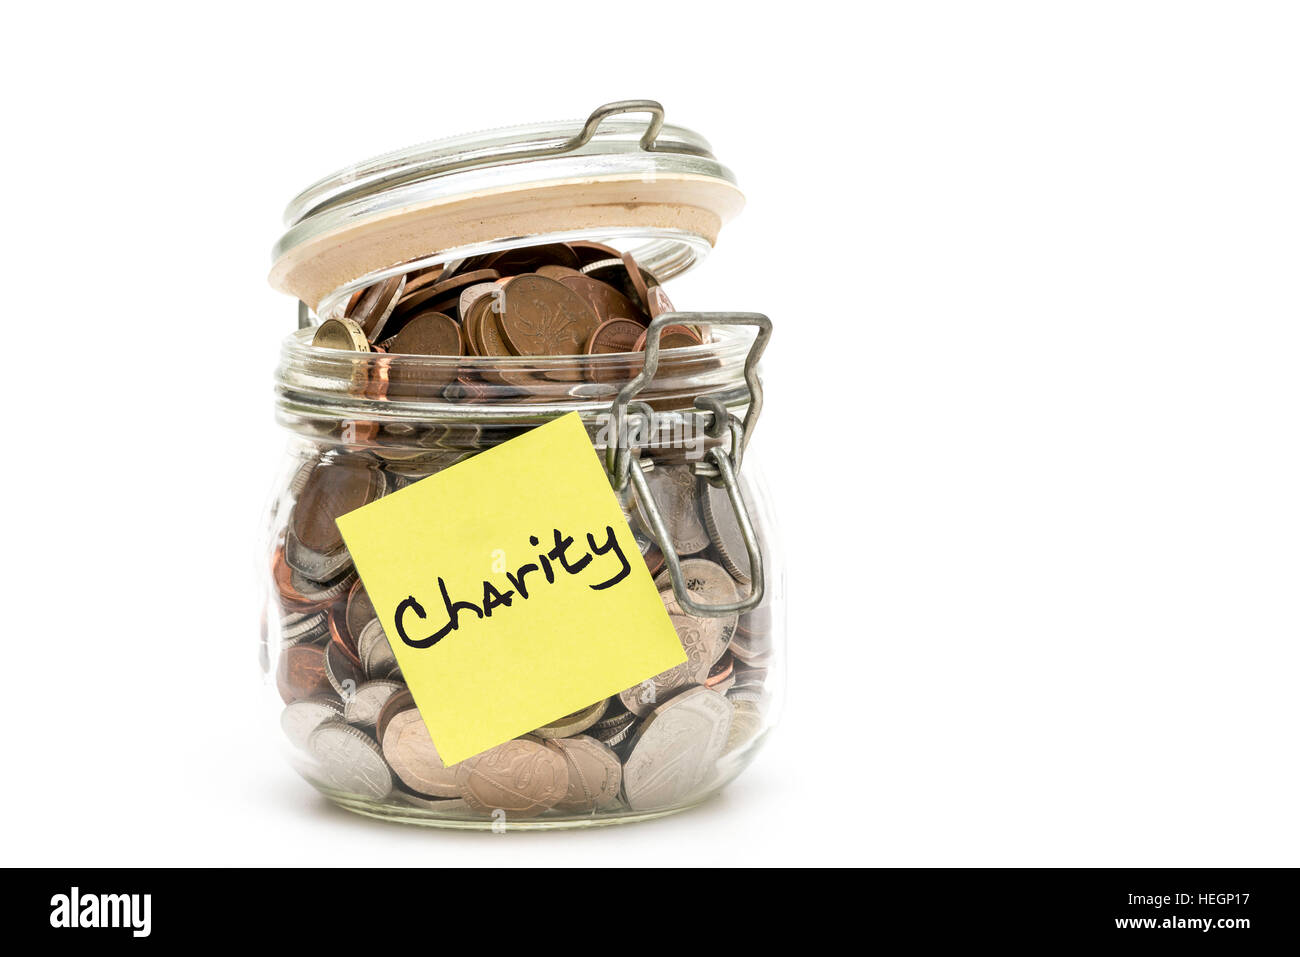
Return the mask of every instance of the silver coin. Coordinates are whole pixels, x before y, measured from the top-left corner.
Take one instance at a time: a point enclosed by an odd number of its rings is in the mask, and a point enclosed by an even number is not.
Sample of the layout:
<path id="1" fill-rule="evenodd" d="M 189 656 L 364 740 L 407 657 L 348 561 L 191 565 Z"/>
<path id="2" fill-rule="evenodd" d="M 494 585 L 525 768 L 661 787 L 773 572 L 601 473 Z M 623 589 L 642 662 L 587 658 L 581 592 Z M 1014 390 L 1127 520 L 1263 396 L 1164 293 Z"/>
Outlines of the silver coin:
<path id="1" fill-rule="evenodd" d="M 639 684 L 620 692 L 619 699 L 628 711 L 643 717 L 679 689 L 704 682 L 713 666 L 725 651 L 725 620 L 700 618 L 670 614 L 669 618 L 687 655 L 686 661 Z"/>
<path id="2" fill-rule="evenodd" d="M 326 677 L 334 691 L 345 701 L 354 696 L 363 679 L 363 675 L 336 643 L 331 641 L 325 648 L 324 663 Z"/>
<path id="3" fill-rule="evenodd" d="M 593 731 L 616 729 L 626 726 L 630 721 L 635 720 L 635 715 L 631 713 L 616 700 L 610 698 L 610 708 L 602 718 L 593 725 Z"/>
<path id="4" fill-rule="evenodd" d="M 357 575 L 355 569 L 332 581 L 309 579 L 296 569 L 290 569 L 290 584 L 303 598 L 312 603 L 324 603 L 331 602 L 344 595 L 356 581 Z"/>
<path id="5" fill-rule="evenodd" d="M 345 572 L 352 564 L 351 555 L 344 546 L 328 554 L 322 554 L 301 544 L 293 531 L 293 519 L 291 513 L 285 540 L 285 559 L 292 571 L 298 573 L 295 578 L 301 577 L 312 582 L 330 582 Z"/>
<path id="6" fill-rule="evenodd" d="M 379 619 L 375 617 L 363 629 L 357 640 L 357 651 L 364 671 L 367 677 L 389 677 L 397 663 L 390 644 Z"/>
<path id="7" fill-rule="evenodd" d="M 308 737 L 308 750 L 318 762 L 327 783 L 339 791 L 376 800 L 384 798 L 391 792 L 393 785 L 392 775 L 377 745 L 371 737 L 359 729 L 337 719 L 320 724 Z"/>
<path id="8" fill-rule="evenodd" d="M 742 641 L 738 638 L 733 641 L 732 650 L 737 659 L 751 665 L 760 666 L 769 664 L 771 660 L 771 647 L 756 647 L 751 641 Z"/>
<path id="9" fill-rule="evenodd" d="M 686 589 L 694 601 L 706 605 L 716 605 L 737 602 L 740 596 L 735 583 L 727 571 L 715 562 L 700 558 L 691 558 L 681 561 L 680 565 Z M 666 570 L 655 578 L 655 585 L 660 588 L 665 607 L 670 614 L 688 614 L 681 607 L 676 597 L 669 572 Z M 722 645 L 718 652 L 719 656 L 730 646 L 739 624 L 739 614 L 701 620 L 716 623 L 722 634 Z"/>
<path id="10" fill-rule="evenodd" d="M 624 800 L 631 809 L 639 811 L 654 810 L 678 805 L 691 798 L 709 776 L 727 744 L 732 717 L 732 704 L 724 697 L 704 687 L 694 687 L 680 693 L 651 711 L 637 733 L 624 766 L 623 787 Z"/>
<path id="11" fill-rule="evenodd" d="M 607 258 L 591 263 L 580 268 L 580 272 L 586 275 L 594 272 L 616 267 L 626 269 L 626 266 L 621 258 Z"/>
<path id="12" fill-rule="evenodd" d="M 737 659 L 735 671 L 737 679 L 737 685 L 753 685 L 761 687 L 765 684 L 770 670 L 765 666 L 752 666 Z"/>
<path id="13" fill-rule="evenodd" d="M 295 701 L 287 706 L 281 711 L 280 722 L 283 731 L 293 745 L 299 749 L 306 750 L 310 735 L 321 723 L 341 717 L 343 712 L 343 705 L 336 699 L 321 695 Z"/>
<path id="14" fill-rule="evenodd" d="M 407 788 L 422 795 L 445 798 L 459 797 L 461 792 L 456 780 L 458 765 L 445 767 L 439 754 L 417 709 L 412 708 L 392 716 L 385 727 L 382 752 L 398 777 Z"/>
<path id="15" fill-rule="evenodd" d="M 289 484 L 289 487 L 292 497 L 296 500 L 305 486 L 309 477 L 316 466 L 317 462 L 313 460 L 304 463 L 297 469 Z"/>
<path id="16" fill-rule="evenodd" d="M 416 452 L 409 457 L 387 460 L 384 467 L 390 475 L 390 480 L 397 487 L 402 487 L 446 469 L 464 459 L 468 453 L 437 449 L 433 450 L 423 449 L 419 450 L 402 450 Z"/>
<path id="17" fill-rule="evenodd" d="M 740 583 L 747 586 L 751 583 L 749 556 L 739 522 L 726 491 L 711 485 L 705 479 L 700 479 L 700 496 L 702 517 L 711 540 L 726 570 Z M 742 490 L 742 499 L 753 521 L 754 510 Z"/>
<path id="18" fill-rule="evenodd" d="M 617 748 L 629 739 L 635 729 L 636 721 L 636 715 L 630 712 L 625 711 L 608 722 L 601 722 L 591 728 L 591 735 L 611 748 Z"/>
<path id="19" fill-rule="evenodd" d="M 763 710 L 759 702 L 742 699 L 730 699 L 733 709 L 733 718 L 725 749 L 727 754 L 741 749 L 757 737 L 763 726 Z"/>
<path id="20" fill-rule="evenodd" d="M 459 315 L 463 318 L 468 316 L 470 308 L 477 300 L 485 295 L 499 295 L 503 288 L 494 282 L 479 282 L 466 287 L 461 291 L 458 302 Z M 500 302 L 493 304 L 493 308 L 500 310 Z"/>
<path id="21" fill-rule="evenodd" d="M 679 562 L 685 585 L 694 600 L 710 605 L 734 602 L 740 598 L 734 581 L 728 572 L 715 562 L 702 558 L 689 558 Z M 656 587 L 671 594 L 673 587 L 670 573 L 665 570 L 655 577 Z"/>
<path id="22" fill-rule="evenodd" d="M 745 662 L 757 665 L 767 661 L 771 651 L 771 605 L 765 603 L 758 608 L 740 616 L 732 644 L 736 657 Z"/>
<path id="23" fill-rule="evenodd" d="M 286 615 L 281 624 L 281 645 L 285 648 L 304 643 L 312 643 L 328 634 L 328 617 L 323 611 L 312 614 L 294 615 L 292 620 Z"/>
<path id="24" fill-rule="evenodd" d="M 376 723 L 380 710 L 392 695 L 405 690 L 405 685 L 399 682 L 384 679 L 363 682 L 357 686 L 354 693 L 345 700 L 343 715 L 346 721 L 352 724 L 364 727 L 373 727 Z"/>
<path id="25" fill-rule="evenodd" d="M 557 809 L 585 813 L 610 807 L 619 802 L 622 777 L 622 766 L 618 757 L 611 748 L 591 736 L 583 735 L 546 741 L 546 745 L 562 754 L 568 763 L 568 792 L 556 805 Z"/>
<path id="26" fill-rule="evenodd" d="M 403 789 L 394 790 L 394 796 L 414 807 L 437 811 L 469 811 L 469 805 L 461 798 L 431 798 L 418 795 Z"/>
<path id="27" fill-rule="evenodd" d="M 697 492 L 697 479 L 690 465 L 656 466 L 646 476 L 648 486 L 663 518 L 676 553 L 683 556 L 697 553 L 709 545 L 710 539 L 702 519 Z M 654 538 L 649 521 L 645 518 L 638 500 L 638 518 L 644 532 Z M 665 543 L 659 542 L 660 549 L 666 550 Z"/>

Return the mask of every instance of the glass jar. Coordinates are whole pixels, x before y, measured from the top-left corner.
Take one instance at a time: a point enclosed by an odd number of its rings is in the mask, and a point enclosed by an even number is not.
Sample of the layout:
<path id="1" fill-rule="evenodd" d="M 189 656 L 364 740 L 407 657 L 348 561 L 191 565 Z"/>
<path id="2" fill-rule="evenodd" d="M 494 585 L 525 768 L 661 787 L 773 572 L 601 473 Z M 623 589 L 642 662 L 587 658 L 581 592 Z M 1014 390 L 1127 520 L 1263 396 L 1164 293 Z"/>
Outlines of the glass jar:
<path id="1" fill-rule="evenodd" d="M 664 312 L 646 329 L 644 351 L 574 356 L 415 356 L 324 348 L 312 344 L 315 320 L 339 315 L 352 297 L 398 275 L 496 253 L 564 243 L 631 249 L 650 289 L 694 264 L 711 245 L 736 191 L 730 176 L 695 133 L 662 126 L 662 109 L 648 100 L 604 106 L 583 125 L 521 128 L 420 147 L 354 168 L 309 189 L 290 206 L 271 281 L 312 305 L 300 307 L 300 329 L 285 340 L 277 373 L 277 419 L 293 436 L 269 521 L 267 599 L 260 654 L 277 731 L 292 766 L 334 803 L 364 815 L 429 825 L 491 829 L 588 826 L 659 817 L 700 803 L 733 779 L 751 761 L 779 712 L 782 680 L 783 582 L 769 504 L 747 444 L 763 402 L 757 365 L 771 328 L 762 315 Z M 451 767 L 443 767 L 333 520 L 570 411 L 579 413 L 601 458 L 688 657 L 686 664 Z M 660 335 L 685 324 L 701 343 L 660 349 Z M 509 212 L 484 233 L 483 196 Z M 651 113 L 649 126 L 610 118 L 632 110 Z M 649 216 L 638 208 L 648 195 L 662 207 Z M 471 216 L 450 212 L 470 196 Z M 548 192 L 567 194 L 567 212 Z M 412 236 L 411 221 L 429 226 Z"/>

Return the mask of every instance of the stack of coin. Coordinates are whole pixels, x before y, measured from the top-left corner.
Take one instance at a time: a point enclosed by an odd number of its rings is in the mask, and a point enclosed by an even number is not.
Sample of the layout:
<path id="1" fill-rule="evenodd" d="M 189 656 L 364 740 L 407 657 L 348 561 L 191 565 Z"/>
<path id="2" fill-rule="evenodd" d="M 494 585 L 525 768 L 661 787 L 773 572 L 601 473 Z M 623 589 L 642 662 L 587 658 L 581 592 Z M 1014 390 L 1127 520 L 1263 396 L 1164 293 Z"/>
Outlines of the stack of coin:
<path id="1" fill-rule="evenodd" d="M 767 601 L 748 614 L 706 619 L 684 613 L 664 567 L 664 549 L 671 548 L 680 561 L 687 589 L 702 603 L 737 601 L 749 591 L 748 556 L 727 499 L 686 464 L 667 457 L 650 470 L 651 486 L 673 541 L 660 544 L 634 508 L 629 513 L 644 557 L 688 658 L 684 664 L 451 767 L 444 767 L 404 681 L 378 618 L 333 523 L 336 517 L 464 458 L 462 433 L 462 451 L 433 448 L 404 460 L 330 446 L 316 452 L 292 477 L 271 562 L 278 626 L 277 686 L 284 705 L 280 722 L 306 776 L 330 794 L 402 815 L 452 820 L 484 821 L 633 815 L 684 806 L 703 798 L 739 771 L 766 723 L 771 696 L 767 688 L 772 651 L 772 607 Z M 499 264 L 511 268 L 536 263 L 517 258 Z"/>
<path id="2" fill-rule="evenodd" d="M 360 289 L 349 299 L 343 317 L 325 320 L 318 328 L 312 343 L 321 348 L 415 356 L 522 358 L 632 354 L 645 350 L 647 323 L 674 308 L 660 284 L 628 254 L 598 243 L 551 244 L 504 251 L 413 271 Z M 394 366 L 377 381 L 357 383 L 357 389 L 375 398 L 412 399 L 440 396 L 455 379 L 461 394 L 498 386 L 528 387 L 540 374 L 508 365 L 492 373 L 466 372 L 453 366 L 423 367 L 409 363 Z M 611 361 L 569 365 L 552 363 L 542 378 L 557 382 L 617 382 L 631 377 L 633 365 Z M 706 328 L 682 324 L 666 327 L 659 341 L 663 349 L 701 345 L 710 336 Z"/>

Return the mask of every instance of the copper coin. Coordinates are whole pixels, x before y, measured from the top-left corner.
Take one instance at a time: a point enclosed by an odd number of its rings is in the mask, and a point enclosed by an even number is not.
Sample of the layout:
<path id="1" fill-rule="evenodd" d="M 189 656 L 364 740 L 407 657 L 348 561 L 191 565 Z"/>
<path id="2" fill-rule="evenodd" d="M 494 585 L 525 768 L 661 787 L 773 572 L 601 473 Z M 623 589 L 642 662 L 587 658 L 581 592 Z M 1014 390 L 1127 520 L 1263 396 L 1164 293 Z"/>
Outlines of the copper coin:
<path id="1" fill-rule="evenodd" d="M 408 689 L 396 693 L 385 702 L 379 713 L 376 723 L 376 739 L 382 744 L 385 731 L 393 716 L 403 711 L 415 709 L 413 697 Z"/>
<path id="2" fill-rule="evenodd" d="M 580 274 L 558 280 L 562 284 L 582 297 L 592 308 L 602 323 L 612 319 L 625 319 L 639 322 L 641 311 L 626 297 L 612 286 L 598 280 Z"/>
<path id="3" fill-rule="evenodd" d="M 557 280 L 562 280 L 569 277 L 584 277 L 579 269 L 569 267 L 560 265 L 545 265 L 539 267 L 535 271 L 538 275 Z"/>
<path id="4" fill-rule="evenodd" d="M 459 776 L 461 765 L 445 766 L 418 710 L 410 707 L 387 718 L 381 743 L 384 756 L 400 780 L 411 790 L 423 795 L 438 797 L 460 797 Z"/>
<path id="5" fill-rule="evenodd" d="M 506 357 L 517 354 L 511 350 L 503 333 L 500 315 L 491 308 L 492 303 L 485 299 L 475 303 L 470 312 L 476 315 L 475 333 L 483 356 Z"/>
<path id="6" fill-rule="evenodd" d="M 599 323 L 594 311 L 583 298 L 559 282 L 537 275 L 524 275 L 517 278 L 507 286 L 499 322 L 505 340 L 513 352 L 519 355 L 542 356 L 569 356 L 581 354 L 586 342 Z"/>
<path id="7" fill-rule="evenodd" d="M 470 303 L 467 310 L 462 313 L 462 335 L 465 341 L 465 354 L 478 356 L 485 355 L 481 334 L 481 325 L 483 314 L 490 306 L 491 302 L 481 302 L 482 297 L 477 297 Z"/>
<path id="8" fill-rule="evenodd" d="M 351 589 L 346 600 L 345 611 L 345 622 L 348 635 L 355 651 L 357 639 L 364 628 L 370 621 L 377 617 L 372 603 L 368 596 L 363 583 L 358 579 Z"/>
<path id="9" fill-rule="evenodd" d="M 661 285 L 656 285 L 649 288 L 648 306 L 650 317 L 655 318 L 662 314 L 677 311 Z"/>
<path id="10" fill-rule="evenodd" d="M 443 313 L 430 311 L 420 313 L 411 318 L 396 335 L 383 343 L 389 354 L 396 355 L 446 356 L 458 356 L 464 353 L 460 327 L 452 318 Z"/>
<path id="11" fill-rule="evenodd" d="M 576 241 L 568 244 L 580 261 L 580 267 L 611 258 L 616 259 L 620 257 L 621 253 L 613 247 L 598 242 Z"/>
<path id="12" fill-rule="evenodd" d="M 599 808 L 610 807 L 618 802 L 622 776 L 621 762 L 613 750 L 593 737 L 582 735 L 548 741 L 546 746 L 565 756 L 568 768 L 568 786 L 566 794 L 556 805 L 557 809 L 587 813 Z"/>
<path id="13" fill-rule="evenodd" d="M 475 319 L 473 327 L 482 350 L 480 354 L 484 356 L 507 358 L 515 355 L 504 337 L 502 326 L 502 316 L 494 308 L 504 300 L 493 301 L 485 297 L 475 303 L 470 310 Z M 507 367 L 494 369 L 491 373 L 484 372 L 484 376 L 496 382 L 527 388 L 535 384 L 536 379 L 530 370 Z M 505 289 L 506 296 L 510 295 L 514 280 Z"/>
<path id="14" fill-rule="evenodd" d="M 548 809 L 564 798 L 568 790 L 568 763 L 563 755 L 546 747 L 536 739 L 523 738 L 509 741 L 460 763 L 456 777 L 462 796 L 471 807 L 483 813 L 499 809 L 514 817 L 529 817 Z"/>
<path id="15" fill-rule="evenodd" d="M 360 668 L 360 661 L 355 644 L 348 631 L 346 623 L 346 602 L 336 602 L 329 610 L 327 622 L 331 643 L 337 646 L 340 650 L 355 667 Z"/>
<path id="16" fill-rule="evenodd" d="M 442 279 L 404 299 L 398 305 L 398 311 L 403 314 L 421 311 L 426 304 L 445 297 L 454 292 L 458 295 L 460 290 L 476 283 L 495 280 L 501 275 L 494 269 L 480 269 Z"/>
<path id="17" fill-rule="evenodd" d="M 463 323 L 466 319 L 474 303 L 482 296 L 499 296 L 500 287 L 494 282 L 481 282 L 469 286 L 460 291 L 457 298 L 457 311 Z"/>
<path id="18" fill-rule="evenodd" d="M 512 275 L 539 271 L 540 266 L 557 265 L 575 269 L 581 264 L 578 255 L 566 244 L 558 243 L 540 245 L 516 248 L 489 255 L 484 263 L 504 275 Z"/>
<path id="19" fill-rule="evenodd" d="M 659 346 L 660 350 L 690 347 L 704 344 L 701 338 L 690 328 L 684 325 L 673 324 L 665 327 L 661 332 L 659 340 Z M 643 351 L 646 345 L 647 333 L 643 332 L 636 344 L 636 351 Z"/>
<path id="20" fill-rule="evenodd" d="M 277 671 L 277 685 L 280 695 L 286 704 L 318 694 L 332 695 L 333 691 L 325 668 L 325 649 L 315 645 L 295 645 L 285 650 L 281 657 Z"/>
<path id="21" fill-rule="evenodd" d="M 734 675 L 734 660 L 729 651 L 723 655 L 710 671 L 704 683 L 706 687 L 714 688 L 722 684 Z"/>
<path id="22" fill-rule="evenodd" d="M 644 327 L 633 319 L 623 318 L 614 318 L 603 322 L 592 332 L 584 348 L 585 354 L 598 355 L 637 352 L 636 344 L 644 334 Z"/>
<path id="23" fill-rule="evenodd" d="M 382 478 L 377 469 L 359 459 L 349 458 L 319 464 L 308 477 L 292 513 L 293 532 L 299 543 L 320 554 L 331 554 L 343 546 L 343 540 L 335 522 L 337 518 L 378 498 L 383 488 Z"/>
<path id="24" fill-rule="evenodd" d="M 646 312 L 649 312 L 649 297 L 648 286 L 640 268 L 630 252 L 625 252 L 621 257 L 636 295 Z"/>
<path id="25" fill-rule="evenodd" d="M 310 604 L 304 596 L 294 588 L 292 583 L 293 569 L 287 564 L 285 543 L 281 542 L 277 545 L 272 558 L 272 577 L 283 606 L 291 608 L 298 607 Z"/>
<path id="26" fill-rule="evenodd" d="M 639 322 L 631 319 L 616 318 L 604 322 L 593 331 L 584 348 L 587 355 L 610 355 L 636 352 L 635 345 L 644 328 Z M 633 363 L 624 361 L 614 362 L 606 360 L 587 364 L 583 371 L 588 381 L 600 383 L 623 382 L 630 380 L 634 375 Z"/>
<path id="27" fill-rule="evenodd" d="M 436 266 L 407 274 L 404 292 L 404 298 L 439 281 L 444 271 L 442 266 Z"/>
<path id="28" fill-rule="evenodd" d="M 652 576 L 656 575 L 664 568 L 666 561 L 664 554 L 652 540 L 643 551 L 643 556 L 647 569 Z"/>
<path id="29" fill-rule="evenodd" d="M 384 326 L 396 307 L 404 290 L 405 276 L 395 276 L 366 288 L 354 303 L 350 303 L 346 316 L 359 324 L 368 338 L 373 341 L 381 335 Z"/>
<path id="30" fill-rule="evenodd" d="M 452 357 L 460 356 L 464 349 L 461 328 L 455 321 L 443 313 L 425 312 L 413 317 L 393 339 L 387 341 L 386 346 L 393 355 Z M 402 361 L 399 357 L 388 371 L 388 397 L 400 400 L 426 400 L 439 398 L 443 390 L 455 377 L 457 366 L 449 362 Z"/>

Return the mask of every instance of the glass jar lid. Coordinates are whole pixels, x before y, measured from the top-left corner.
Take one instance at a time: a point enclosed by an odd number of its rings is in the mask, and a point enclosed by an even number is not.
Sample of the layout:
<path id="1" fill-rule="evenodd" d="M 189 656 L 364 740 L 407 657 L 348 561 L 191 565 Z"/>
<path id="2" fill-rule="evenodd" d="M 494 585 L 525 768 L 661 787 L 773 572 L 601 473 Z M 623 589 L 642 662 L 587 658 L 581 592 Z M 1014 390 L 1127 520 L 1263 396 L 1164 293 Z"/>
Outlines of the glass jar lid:
<path id="1" fill-rule="evenodd" d="M 286 231 L 274 249 L 270 283 L 324 313 L 348 291 L 408 269 L 492 250 L 544 242 L 585 239 L 628 245 L 639 263 L 661 280 L 683 273 L 701 259 L 715 243 L 719 228 L 744 206 L 732 172 L 716 160 L 706 139 L 687 129 L 663 124 L 663 107 L 655 101 L 637 100 L 605 104 L 584 121 L 514 127 L 436 141 L 381 156 L 343 170 L 309 187 L 291 202 L 285 212 Z M 649 114 L 649 120 L 612 118 L 631 113 Z"/>

